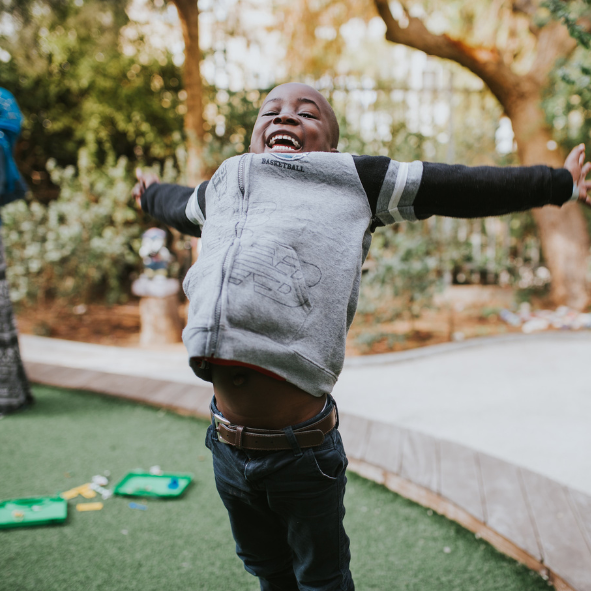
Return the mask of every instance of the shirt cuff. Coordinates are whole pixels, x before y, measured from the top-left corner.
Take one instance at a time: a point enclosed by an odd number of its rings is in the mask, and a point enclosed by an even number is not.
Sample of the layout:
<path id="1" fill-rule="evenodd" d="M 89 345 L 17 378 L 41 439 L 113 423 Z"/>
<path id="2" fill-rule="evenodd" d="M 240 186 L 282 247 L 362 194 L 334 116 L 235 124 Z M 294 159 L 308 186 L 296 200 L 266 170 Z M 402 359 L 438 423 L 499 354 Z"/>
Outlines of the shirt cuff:
<path id="1" fill-rule="evenodd" d="M 579 186 L 578 188 L 577 184 L 573 184 L 573 191 L 569 201 L 577 201 L 579 198 Z"/>

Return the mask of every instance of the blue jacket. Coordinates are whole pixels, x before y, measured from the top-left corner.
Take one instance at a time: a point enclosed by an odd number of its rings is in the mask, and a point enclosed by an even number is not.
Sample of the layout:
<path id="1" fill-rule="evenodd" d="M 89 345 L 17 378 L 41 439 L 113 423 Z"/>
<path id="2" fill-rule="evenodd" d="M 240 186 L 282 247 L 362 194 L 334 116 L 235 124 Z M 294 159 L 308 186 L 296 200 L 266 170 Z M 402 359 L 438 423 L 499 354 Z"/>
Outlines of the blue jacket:
<path id="1" fill-rule="evenodd" d="M 27 188 L 16 166 L 13 156 L 14 146 L 20 133 L 23 117 L 12 94 L 6 90 L 0 87 L 0 207 L 25 196 Z"/>

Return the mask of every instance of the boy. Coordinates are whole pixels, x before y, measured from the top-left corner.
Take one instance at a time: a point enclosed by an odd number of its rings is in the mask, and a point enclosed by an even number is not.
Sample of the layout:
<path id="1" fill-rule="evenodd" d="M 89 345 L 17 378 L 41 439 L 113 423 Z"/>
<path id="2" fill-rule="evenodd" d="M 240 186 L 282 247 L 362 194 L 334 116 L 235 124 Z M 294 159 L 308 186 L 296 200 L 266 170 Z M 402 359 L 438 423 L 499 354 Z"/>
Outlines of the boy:
<path id="1" fill-rule="evenodd" d="M 354 590 L 349 567 L 349 540 L 343 528 L 346 457 L 342 446 L 335 403 L 330 393 L 343 366 L 346 334 L 355 312 L 363 263 L 376 226 L 407 220 L 424 219 L 434 214 L 461 217 L 497 215 L 547 204 L 561 205 L 570 199 L 587 200 L 589 163 L 583 166 L 584 148 L 579 146 L 568 156 L 565 169 L 553 170 L 545 166 L 512 169 L 472 168 L 416 162 L 400 164 L 385 157 L 354 156 L 337 153 L 339 129 L 335 115 L 324 97 L 307 85 L 292 83 L 275 87 L 262 106 L 253 131 L 249 153 L 226 160 L 209 181 L 194 189 L 157 183 L 157 177 L 140 173 L 134 193 L 143 209 L 182 232 L 203 238 L 203 250 L 183 281 L 190 303 L 189 320 L 183 336 L 195 374 L 213 383 L 212 418 L 206 442 L 212 452 L 217 489 L 229 513 L 237 551 L 247 571 L 259 577 L 261 590 Z"/>

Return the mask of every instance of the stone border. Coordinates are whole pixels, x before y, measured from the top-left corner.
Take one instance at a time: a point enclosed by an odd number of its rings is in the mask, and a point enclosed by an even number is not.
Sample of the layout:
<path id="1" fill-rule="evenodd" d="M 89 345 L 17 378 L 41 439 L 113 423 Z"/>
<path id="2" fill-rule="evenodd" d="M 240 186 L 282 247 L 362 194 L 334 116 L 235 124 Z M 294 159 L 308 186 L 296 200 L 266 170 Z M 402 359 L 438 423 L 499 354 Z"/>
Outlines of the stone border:
<path id="1" fill-rule="evenodd" d="M 558 590 L 591 591 L 591 496 L 562 485 L 544 476 L 454 442 L 443 440 L 416 431 L 340 412 L 340 430 L 352 469 L 365 477 L 386 485 L 407 498 L 440 512 L 483 537 L 500 550 L 555 582 Z"/>
<path id="2" fill-rule="evenodd" d="M 157 407 L 170 409 L 180 414 L 205 418 L 209 418 L 209 407 L 213 389 L 193 384 L 112 373 L 33 362 L 27 362 L 25 359 L 24 363 L 27 374 L 32 382 L 47 385 L 91 391 L 100 394 L 114 396 Z"/>
<path id="3" fill-rule="evenodd" d="M 382 485 L 403 497 L 434 511 L 459 524 L 466 529 L 474 533 L 477 539 L 482 539 L 486 541 L 502 553 L 533 570 L 539 572 L 542 577 L 555 587 L 556 591 L 576 591 L 570 585 L 555 573 L 544 566 L 541 562 L 470 514 L 453 503 L 427 489 L 371 464 L 359 460 L 349 459 L 349 469 L 363 477 Z"/>

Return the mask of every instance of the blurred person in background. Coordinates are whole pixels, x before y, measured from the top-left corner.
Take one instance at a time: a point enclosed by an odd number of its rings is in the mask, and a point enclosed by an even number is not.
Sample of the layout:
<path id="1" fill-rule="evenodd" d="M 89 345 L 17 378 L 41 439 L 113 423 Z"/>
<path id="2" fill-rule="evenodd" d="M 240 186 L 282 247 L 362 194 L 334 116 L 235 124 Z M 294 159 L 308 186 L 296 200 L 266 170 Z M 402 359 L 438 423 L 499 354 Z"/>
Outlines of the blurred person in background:
<path id="1" fill-rule="evenodd" d="M 27 407 L 34 401 L 21 359 L 16 325 L 9 293 L 2 237 L 0 231 L 0 415 Z M 12 94 L 0 87 L 0 207 L 25 196 L 27 188 L 16 166 L 13 156 L 14 146 L 20 133 L 23 117 Z M 0 227 L 2 222 L 0 216 Z"/>

